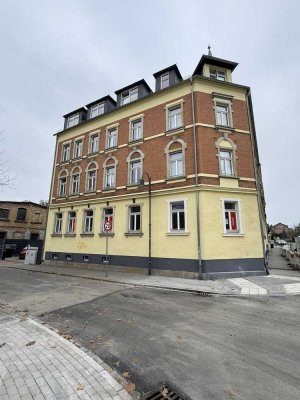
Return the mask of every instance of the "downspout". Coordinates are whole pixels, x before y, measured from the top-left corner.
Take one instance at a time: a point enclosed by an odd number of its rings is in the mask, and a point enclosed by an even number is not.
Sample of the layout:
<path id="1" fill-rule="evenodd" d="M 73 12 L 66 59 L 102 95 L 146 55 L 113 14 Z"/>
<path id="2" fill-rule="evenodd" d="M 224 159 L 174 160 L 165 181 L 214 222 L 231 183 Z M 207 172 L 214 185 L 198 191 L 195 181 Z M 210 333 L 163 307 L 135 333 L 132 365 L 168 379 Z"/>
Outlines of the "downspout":
<path id="1" fill-rule="evenodd" d="M 203 279 L 202 265 L 201 252 L 200 229 L 200 209 L 199 192 L 198 188 L 199 184 L 198 175 L 198 157 L 196 132 L 195 119 L 195 106 L 194 99 L 193 82 L 193 78 L 191 75 L 190 80 L 191 95 L 192 111 L 192 119 L 193 131 L 194 153 L 194 163 L 195 175 L 196 197 L 196 221 L 197 229 L 197 244 L 198 266 L 198 279 Z"/>
<path id="2" fill-rule="evenodd" d="M 51 202 L 53 187 L 54 175 L 56 162 L 57 154 L 58 135 L 56 135 L 56 142 L 55 149 L 54 160 L 53 164 L 51 182 L 49 195 L 48 204 L 48 208 L 47 212 L 46 221 L 45 235 L 42 248 L 42 253 L 41 251 L 42 260 L 40 261 L 44 261 L 44 252 L 46 239 L 47 235 L 48 225 L 48 220 Z"/>
<path id="3" fill-rule="evenodd" d="M 251 93 L 249 88 L 247 91 L 246 103 L 247 105 L 248 117 L 250 130 L 251 148 L 252 146 L 253 164 L 254 172 L 255 176 L 256 188 L 259 194 L 257 197 L 257 202 L 259 214 L 260 230 L 261 234 L 262 246 L 263 255 L 265 268 L 267 275 L 269 275 L 269 270 L 268 270 L 266 254 L 265 249 L 264 234 L 262 216 L 262 206 L 260 197 L 261 193 L 260 184 L 259 186 L 257 171 L 256 167 L 257 167 L 256 163 L 260 160 L 256 158 L 256 153 L 258 155 L 258 151 L 256 134 L 254 125 L 253 112 L 251 98 Z"/>

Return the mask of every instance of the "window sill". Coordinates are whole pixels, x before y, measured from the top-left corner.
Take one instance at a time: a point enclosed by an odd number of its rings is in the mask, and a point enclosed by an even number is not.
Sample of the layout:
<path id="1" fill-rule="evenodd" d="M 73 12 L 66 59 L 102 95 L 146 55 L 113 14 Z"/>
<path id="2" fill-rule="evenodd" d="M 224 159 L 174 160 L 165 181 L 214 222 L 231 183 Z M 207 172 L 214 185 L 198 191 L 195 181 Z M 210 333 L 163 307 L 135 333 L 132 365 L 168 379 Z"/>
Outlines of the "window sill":
<path id="1" fill-rule="evenodd" d="M 126 185 L 127 190 L 131 190 L 138 189 L 139 186 L 138 183 L 136 183 L 132 184 Z"/>
<path id="2" fill-rule="evenodd" d="M 101 237 L 113 237 L 116 235 L 113 233 L 105 233 L 103 232 L 98 234 L 100 238 Z"/>
<path id="3" fill-rule="evenodd" d="M 224 130 L 235 131 L 235 128 L 231 126 L 215 125 L 217 131 L 218 130 Z"/>
<path id="4" fill-rule="evenodd" d="M 130 140 L 128 144 L 128 146 L 131 146 L 129 147 L 134 146 L 140 144 L 142 144 L 144 141 L 144 139 L 142 138 L 135 140 Z"/>
<path id="5" fill-rule="evenodd" d="M 92 191 L 88 192 L 84 192 L 84 194 L 82 195 L 87 196 L 92 195 L 96 195 L 96 191 Z"/>
<path id="6" fill-rule="evenodd" d="M 169 236 L 189 236 L 190 234 L 190 232 L 183 232 L 177 231 L 179 232 L 167 232 L 166 235 Z"/>
<path id="7" fill-rule="evenodd" d="M 93 237 L 94 235 L 94 233 L 81 233 L 80 236 L 83 237 Z"/>
<path id="8" fill-rule="evenodd" d="M 143 235 L 143 233 L 141 232 L 133 233 L 135 232 L 127 232 L 123 234 L 127 237 L 135 236 L 138 237 L 142 237 Z"/>
<path id="9" fill-rule="evenodd" d="M 104 193 L 111 193 L 116 191 L 116 188 L 114 187 L 110 187 L 112 188 L 105 188 L 101 191 Z"/>
<path id="10" fill-rule="evenodd" d="M 114 147 L 105 148 L 104 152 L 107 153 L 114 151 L 116 151 L 118 148 L 118 146 L 114 146 Z"/>
<path id="11" fill-rule="evenodd" d="M 27 223 L 27 220 L 14 220 L 15 223 Z"/>
<path id="12" fill-rule="evenodd" d="M 236 179 L 241 179 L 237 176 L 231 175 L 224 175 L 220 174 L 219 177 L 221 178 Z"/>
<path id="13" fill-rule="evenodd" d="M 0 218 L 0 221 L 3 221 L 10 222 L 10 220 L 5 218 Z"/>
<path id="14" fill-rule="evenodd" d="M 91 153 L 89 153 L 87 157 L 89 158 L 94 157 L 98 155 L 99 155 L 99 149 L 98 151 Z"/>
<path id="15" fill-rule="evenodd" d="M 40 222 L 32 221 L 31 224 L 42 224 L 42 222 Z"/>
<path id="16" fill-rule="evenodd" d="M 178 182 L 182 182 L 186 181 L 186 176 L 184 175 L 182 176 L 170 177 L 166 179 L 166 183 L 169 184 Z"/>
<path id="17" fill-rule="evenodd" d="M 62 234 L 54 233 L 52 233 L 51 236 L 54 237 L 62 237 Z"/>
<path id="18" fill-rule="evenodd" d="M 245 235 L 246 234 L 235 232 L 237 233 L 232 232 L 234 233 L 223 233 L 222 236 L 225 237 L 244 237 Z"/>
<path id="19" fill-rule="evenodd" d="M 63 235 L 65 236 L 63 237 L 76 237 L 76 236 L 75 232 L 74 234 L 68 233 Z"/>
<path id="20" fill-rule="evenodd" d="M 171 136 L 175 134 L 179 134 L 184 132 L 185 128 L 185 126 L 181 126 L 181 127 L 176 128 L 169 130 L 168 130 L 165 132 L 166 136 Z"/>
<path id="21" fill-rule="evenodd" d="M 61 165 L 69 164 L 71 161 L 69 160 L 63 160 L 65 161 L 61 161 L 60 164 Z"/>
<path id="22" fill-rule="evenodd" d="M 81 160 L 82 160 L 82 156 L 78 157 L 72 159 L 72 163 L 75 163 Z"/>

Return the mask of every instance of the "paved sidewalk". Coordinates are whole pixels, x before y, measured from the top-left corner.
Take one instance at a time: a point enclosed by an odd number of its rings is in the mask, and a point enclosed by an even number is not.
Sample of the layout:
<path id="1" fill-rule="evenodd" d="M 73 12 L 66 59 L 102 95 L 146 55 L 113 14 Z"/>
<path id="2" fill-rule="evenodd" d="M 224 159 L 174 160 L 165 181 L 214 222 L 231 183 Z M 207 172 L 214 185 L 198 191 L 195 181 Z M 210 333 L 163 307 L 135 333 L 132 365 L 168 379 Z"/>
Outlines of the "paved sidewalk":
<path id="1" fill-rule="evenodd" d="M 201 280 L 170 277 L 153 275 L 151 276 L 141 274 L 117 272 L 109 270 L 107 278 L 104 270 L 68 267 L 37 265 L 26 265 L 22 263 L 16 263 L 9 261 L 0 261 L 0 265 L 7 266 L 7 267 L 54 274 L 104 281 L 114 282 L 124 284 L 149 287 L 193 292 L 224 295 L 255 296 L 264 296 L 291 295 L 300 294 L 300 274 L 295 277 L 287 275 L 274 275 L 253 277 L 200 281 Z"/>
<path id="2" fill-rule="evenodd" d="M 0 325 L 0 400 L 61 400 L 70 399 L 131 400 L 132 398 L 114 378 L 105 370 L 103 362 L 97 358 L 97 362 L 87 354 L 72 343 L 46 327 L 31 319 L 27 319 L 23 321 L 10 317 L 1 317 Z"/>

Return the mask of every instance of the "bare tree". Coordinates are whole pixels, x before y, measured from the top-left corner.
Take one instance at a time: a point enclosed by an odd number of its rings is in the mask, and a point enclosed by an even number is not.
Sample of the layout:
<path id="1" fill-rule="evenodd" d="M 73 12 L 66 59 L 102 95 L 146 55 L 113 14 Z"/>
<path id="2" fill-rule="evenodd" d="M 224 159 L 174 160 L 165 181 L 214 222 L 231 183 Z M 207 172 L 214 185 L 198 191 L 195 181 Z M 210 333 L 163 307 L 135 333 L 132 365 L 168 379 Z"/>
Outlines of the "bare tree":
<path id="1" fill-rule="evenodd" d="M 4 140 L 3 136 L 3 132 L 0 132 L 0 190 L 2 190 L 12 182 L 12 178 L 9 176 L 8 165 L 8 160 L 6 159 L 4 150 L 3 145 Z"/>

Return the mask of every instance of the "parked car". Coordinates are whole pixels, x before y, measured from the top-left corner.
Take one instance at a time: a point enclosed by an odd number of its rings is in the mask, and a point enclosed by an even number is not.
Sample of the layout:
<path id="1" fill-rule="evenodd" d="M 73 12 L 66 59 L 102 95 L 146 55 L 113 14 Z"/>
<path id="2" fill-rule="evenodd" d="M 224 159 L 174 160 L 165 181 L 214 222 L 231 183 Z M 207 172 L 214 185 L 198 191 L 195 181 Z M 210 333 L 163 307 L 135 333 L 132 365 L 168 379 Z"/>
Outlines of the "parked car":
<path id="1" fill-rule="evenodd" d="M 25 259 L 27 248 L 28 247 L 25 247 L 21 249 L 19 255 L 19 259 Z"/>

